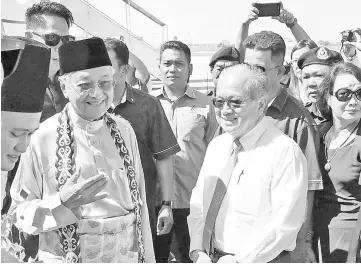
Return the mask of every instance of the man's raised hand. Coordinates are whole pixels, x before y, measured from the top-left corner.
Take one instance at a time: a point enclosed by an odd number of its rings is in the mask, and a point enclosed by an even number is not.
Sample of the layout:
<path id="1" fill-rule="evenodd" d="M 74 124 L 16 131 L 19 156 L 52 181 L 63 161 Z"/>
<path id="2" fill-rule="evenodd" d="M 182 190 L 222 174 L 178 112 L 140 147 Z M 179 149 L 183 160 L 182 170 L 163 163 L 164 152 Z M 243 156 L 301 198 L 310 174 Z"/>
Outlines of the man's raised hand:
<path id="1" fill-rule="evenodd" d="M 104 189 L 106 185 L 108 180 L 105 174 L 98 174 L 83 181 L 78 183 L 78 180 L 81 174 L 81 169 L 80 169 L 70 177 L 59 192 L 61 201 L 64 206 L 71 210 L 71 209 L 100 200 L 108 196 L 109 195 L 105 193 L 101 194 L 100 191 Z"/>

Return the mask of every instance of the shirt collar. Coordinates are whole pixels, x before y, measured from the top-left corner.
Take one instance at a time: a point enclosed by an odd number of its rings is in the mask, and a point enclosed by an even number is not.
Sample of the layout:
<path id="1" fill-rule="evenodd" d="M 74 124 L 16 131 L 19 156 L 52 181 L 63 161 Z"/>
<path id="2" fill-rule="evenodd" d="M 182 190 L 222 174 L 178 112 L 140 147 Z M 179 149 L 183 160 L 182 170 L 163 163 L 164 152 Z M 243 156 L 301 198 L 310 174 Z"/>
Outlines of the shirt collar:
<path id="1" fill-rule="evenodd" d="M 85 130 L 90 133 L 95 133 L 93 132 L 97 131 L 103 126 L 104 122 L 103 118 L 93 121 L 89 121 L 84 119 L 77 114 L 70 103 L 68 105 L 69 110 L 69 114 L 73 124 L 82 129 Z"/>
<path id="2" fill-rule="evenodd" d="M 282 112 L 284 107 L 285 107 L 288 97 L 288 93 L 287 93 L 286 89 L 282 89 L 280 93 L 273 99 L 273 102 L 271 99 L 269 107 L 273 107 L 277 109 L 280 112 Z"/>
<path id="3" fill-rule="evenodd" d="M 263 117 L 255 127 L 250 131 L 238 140 L 246 151 L 253 149 L 255 145 L 260 138 L 267 129 L 271 124 L 268 118 L 267 117 Z"/>
<path id="4" fill-rule="evenodd" d="M 120 102 L 121 103 L 125 103 L 127 99 L 127 89 L 125 89 L 123 96 Z"/>
<path id="5" fill-rule="evenodd" d="M 115 106 L 114 102 L 111 104 L 110 109 L 114 110 L 119 104 L 122 104 L 126 102 L 135 103 L 135 100 L 133 92 L 130 85 L 126 82 L 125 81 L 126 87 L 123 96 L 120 102 L 116 105 Z"/>
<path id="6" fill-rule="evenodd" d="M 125 85 L 126 83 L 125 95 L 126 93 L 126 101 L 130 102 L 131 103 L 135 103 L 135 100 L 133 90 L 131 86 L 126 82 Z M 121 103 L 123 103 L 122 101 Z"/>
<path id="7" fill-rule="evenodd" d="M 196 97 L 193 89 L 187 84 L 185 94 L 181 96 L 181 97 L 185 95 L 186 95 L 191 98 L 195 99 Z M 167 96 L 164 91 L 164 85 L 162 88 L 154 91 L 153 93 L 155 97 L 157 97 L 164 96 L 162 97 L 167 98 Z"/>

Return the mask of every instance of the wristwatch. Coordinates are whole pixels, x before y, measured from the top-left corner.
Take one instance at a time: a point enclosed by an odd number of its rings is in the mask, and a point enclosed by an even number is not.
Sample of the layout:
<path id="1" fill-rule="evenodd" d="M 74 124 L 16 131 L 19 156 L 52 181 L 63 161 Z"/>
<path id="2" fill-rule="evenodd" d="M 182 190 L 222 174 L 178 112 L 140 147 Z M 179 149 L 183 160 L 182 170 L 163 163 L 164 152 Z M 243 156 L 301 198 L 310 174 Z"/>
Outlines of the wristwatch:
<path id="1" fill-rule="evenodd" d="M 168 206 L 172 208 L 173 208 L 173 201 L 167 201 L 163 200 L 161 203 L 162 206 Z"/>
<path id="2" fill-rule="evenodd" d="M 297 18 L 294 17 L 293 21 L 289 23 L 286 23 L 286 25 L 288 28 L 292 28 L 297 22 Z"/>

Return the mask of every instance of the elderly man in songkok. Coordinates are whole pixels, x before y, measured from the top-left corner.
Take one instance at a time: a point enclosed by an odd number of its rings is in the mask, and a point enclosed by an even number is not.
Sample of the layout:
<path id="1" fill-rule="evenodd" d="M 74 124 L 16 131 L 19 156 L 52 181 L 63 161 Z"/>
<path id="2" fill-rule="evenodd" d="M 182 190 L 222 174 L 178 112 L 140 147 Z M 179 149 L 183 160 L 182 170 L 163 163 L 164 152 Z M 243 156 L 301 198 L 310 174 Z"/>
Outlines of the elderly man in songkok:
<path id="1" fill-rule="evenodd" d="M 39 130 L 34 134 L 27 152 L 23 155 L 11 189 L 14 206 L 13 215 L 16 219 L 16 226 L 22 231 L 32 234 L 40 234 L 40 244 L 39 259 L 45 262 L 55 261 L 74 262 L 154 262 L 154 255 L 145 195 L 144 178 L 135 134 L 129 123 L 125 120 L 107 113 L 109 107 L 113 101 L 114 73 L 104 42 L 97 37 L 83 40 L 66 43 L 59 48 L 60 70 L 60 80 L 62 89 L 69 102 L 62 112 L 58 113 L 41 124 Z"/>
<path id="2" fill-rule="evenodd" d="M 7 172 L 12 169 L 19 158 L 21 154 L 25 152 L 29 144 L 30 137 L 39 126 L 43 105 L 49 67 L 50 57 L 50 50 L 39 42 L 21 37 L 2 36 L 1 42 L 2 46 L 1 57 L 1 131 L 1 204 L 2 208 L 1 235 L 2 246 L 1 253 L 1 262 L 16 262 L 19 260 L 24 260 L 25 254 L 24 249 L 19 243 L 19 239 L 18 234 L 14 234 L 11 229 L 12 223 L 11 218 L 5 213 L 11 204 L 11 199 L 4 199 L 6 186 Z"/>

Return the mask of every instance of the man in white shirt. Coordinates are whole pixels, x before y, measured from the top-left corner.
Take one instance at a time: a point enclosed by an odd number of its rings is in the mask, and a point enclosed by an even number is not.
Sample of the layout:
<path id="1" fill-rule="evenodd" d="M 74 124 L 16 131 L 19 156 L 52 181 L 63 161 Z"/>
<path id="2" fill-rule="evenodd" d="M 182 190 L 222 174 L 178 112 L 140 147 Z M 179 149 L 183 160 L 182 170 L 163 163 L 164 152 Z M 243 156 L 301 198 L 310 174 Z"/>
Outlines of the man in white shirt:
<path id="1" fill-rule="evenodd" d="M 307 187 L 307 165 L 305 157 L 296 143 L 273 126 L 265 114 L 267 107 L 267 78 L 261 70 L 251 66 L 242 64 L 228 67 L 221 73 L 218 83 L 216 97 L 212 100 L 216 110 L 217 121 L 226 133 L 221 135 L 213 140 L 208 147 L 203 165 L 196 185 L 193 190 L 190 205 L 190 213 L 188 220 L 191 240 L 190 251 L 190 257 L 195 262 L 264 262 L 277 261 L 277 257 L 287 251 L 291 251 L 295 248 L 297 235 L 305 218 Z"/>

